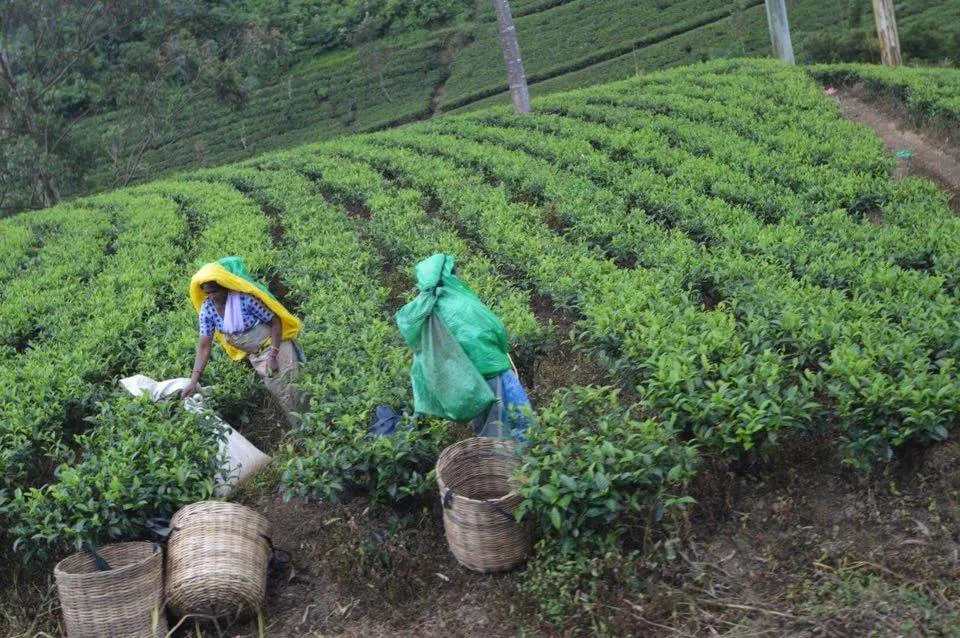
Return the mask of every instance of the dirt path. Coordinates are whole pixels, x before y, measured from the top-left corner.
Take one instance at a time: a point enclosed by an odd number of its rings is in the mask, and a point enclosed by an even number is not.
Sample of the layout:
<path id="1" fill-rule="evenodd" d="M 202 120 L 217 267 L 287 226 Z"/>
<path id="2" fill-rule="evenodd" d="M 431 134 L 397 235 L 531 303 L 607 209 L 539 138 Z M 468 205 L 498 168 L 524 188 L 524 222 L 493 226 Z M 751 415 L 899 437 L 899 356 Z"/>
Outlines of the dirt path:
<path id="1" fill-rule="evenodd" d="M 899 159 L 899 165 L 895 178 L 913 174 L 928 178 L 938 183 L 948 194 L 954 208 L 960 213 L 960 149 L 949 135 L 939 134 L 935 131 L 922 131 L 908 127 L 903 116 L 892 109 L 882 106 L 863 91 L 856 88 L 842 88 L 834 96 L 846 118 L 872 128 L 891 151 L 909 150 L 913 157 Z"/>
<path id="2" fill-rule="evenodd" d="M 435 88 L 429 102 L 429 117 L 433 117 L 442 113 L 441 102 L 447 90 L 447 85 L 452 73 L 452 67 L 458 56 L 463 50 L 473 45 L 476 39 L 472 36 L 466 37 L 462 35 L 462 30 L 458 30 L 447 36 L 438 53 L 438 59 L 444 70 L 444 74 L 440 81 Z M 476 18 L 469 25 L 476 27 Z"/>

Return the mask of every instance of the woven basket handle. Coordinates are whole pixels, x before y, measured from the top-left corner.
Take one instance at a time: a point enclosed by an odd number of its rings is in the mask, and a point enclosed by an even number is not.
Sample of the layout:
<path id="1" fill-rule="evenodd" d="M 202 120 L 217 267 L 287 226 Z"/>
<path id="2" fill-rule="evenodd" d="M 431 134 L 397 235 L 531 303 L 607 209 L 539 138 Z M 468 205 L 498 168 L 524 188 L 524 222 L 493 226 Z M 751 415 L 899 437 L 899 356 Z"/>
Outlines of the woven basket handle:
<path id="1" fill-rule="evenodd" d="M 516 522 L 516 518 L 510 513 L 505 510 L 498 502 L 490 500 L 484 500 L 483 502 L 487 504 L 490 508 L 500 514 L 504 517 L 512 522 Z"/>
<path id="2" fill-rule="evenodd" d="M 157 538 L 161 542 L 166 542 L 169 538 L 173 531 L 179 531 L 180 528 L 171 526 L 169 519 L 160 517 L 162 518 L 150 518 L 146 520 L 145 525 Z"/>
<path id="3" fill-rule="evenodd" d="M 99 571 L 109 571 L 113 569 L 109 564 L 97 551 L 95 546 L 91 543 L 88 546 L 87 552 L 93 559 Z"/>
<path id="4" fill-rule="evenodd" d="M 270 550 L 270 558 L 268 564 L 268 574 L 275 576 L 280 574 L 286 565 L 292 561 L 292 553 L 287 550 L 275 547 L 270 537 L 265 534 L 259 534 L 266 542 Z"/>
<path id="5" fill-rule="evenodd" d="M 507 357 L 510 364 L 515 375 L 516 375 L 518 379 L 519 381 L 519 373 L 517 369 L 516 365 L 513 360 L 509 353 L 507 353 Z"/>

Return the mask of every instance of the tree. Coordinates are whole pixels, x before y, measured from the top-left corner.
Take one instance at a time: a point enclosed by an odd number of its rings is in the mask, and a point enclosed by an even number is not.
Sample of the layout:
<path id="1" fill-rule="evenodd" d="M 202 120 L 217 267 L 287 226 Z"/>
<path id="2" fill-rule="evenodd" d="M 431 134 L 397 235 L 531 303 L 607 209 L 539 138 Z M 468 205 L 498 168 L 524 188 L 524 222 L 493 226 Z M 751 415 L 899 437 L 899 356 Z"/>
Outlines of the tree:
<path id="1" fill-rule="evenodd" d="M 530 112 L 530 97 L 515 26 L 508 0 L 493 0 L 498 22 L 500 40 L 505 62 L 507 68 L 508 82 L 515 113 L 521 114 Z"/>
<path id="2" fill-rule="evenodd" d="M 116 62 L 118 74 L 127 80 L 122 91 L 117 91 L 115 109 L 126 109 L 128 114 L 102 132 L 113 168 L 112 187 L 126 186 L 142 178 L 147 171 L 146 155 L 149 150 L 176 143 L 189 127 L 185 126 L 191 107 L 199 98 L 212 92 L 221 101 L 239 110 L 245 106 L 249 93 L 259 85 L 254 76 L 242 77 L 239 68 L 259 68 L 263 65 L 251 60 L 251 51 L 266 46 L 276 33 L 259 40 L 264 31 L 248 27 L 232 38 L 223 37 L 219 43 L 195 37 L 187 30 L 180 29 L 168 34 L 157 34 L 156 41 L 144 42 L 139 55 L 128 49 L 126 56 Z M 230 40 L 242 41 L 243 46 L 236 47 Z M 195 157 L 203 157 L 205 153 L 194 150 Z"/>
<path id="3" fill-rule="evenodd" d="M 241 10 L 228 11 L 218 5 L 197 0 L 1 0 L 0 5 L 0 209 L 10 211 L 54 205 L 60 200 L 62 189 L 74 193 L 88 191 L 88 172 L 103 159 L 111 159 L 113 169 L 112 181 L 95 186 L 124 186 L 145 175 L 145 156 L 150 149 L 175 142 L 185 129 L 190 107 L 202 95 L 212 93 L 222 101 L 242 109 L 249 92 L 259 84 L 252 72 L 276 75 L 286 62 L 287 42 L 282 33 Z M 83 121 L 110 111 L 119 112 L 119 116 L 87 127 Z"/>
<path id="4" fill-rule="evenodd" d="M 900 43 L 895 16 L 894 7 L 892 0 L 873 0 L 876 25 L 883 65 L 894 67 L 902 64 Z"/>
<path id="5" fill-rule="evenodd" d="M 60 178 L 73 169 L 70 133 L 74 126 L 91 112 L 99 98 L 99 87 L 87 80 L 83 74 L 95 66 L 98 48 L 105 47 L 140 15 L 148 1 L 108 0 L 93 2 L 78 0 L 5 0 L 0 11 L 0 104 L 4 105 L 0 117 L 0 199 L 4 206 L 36 207 L 53 205 L 60 200 Z"/>

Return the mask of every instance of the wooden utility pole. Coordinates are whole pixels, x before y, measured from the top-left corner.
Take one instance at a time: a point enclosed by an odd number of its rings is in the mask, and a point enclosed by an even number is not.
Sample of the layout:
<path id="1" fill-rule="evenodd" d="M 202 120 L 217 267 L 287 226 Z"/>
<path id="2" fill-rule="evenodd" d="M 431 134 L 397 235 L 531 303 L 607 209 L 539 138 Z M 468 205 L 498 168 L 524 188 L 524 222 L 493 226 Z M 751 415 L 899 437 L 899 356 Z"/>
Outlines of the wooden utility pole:
<path id="1" fill-rule="evenodd" d="M 509 87 L 516 114 L 530 113 L 530 97 L 515 26 L 508 0 L 493 0 L 498 22 L 500 40 L 507 69 Z"/>
<path id="2" fill-rule="evenodd" d="M 896 67 L 902 64 L 900 44 L 894 10 L 893 0 L 873 0 L 873 4 L 882 62 L 886 66 Z"/>
<path id="3" fill-rule="evenodd" d="M 774 55 L 779 59 L 791 64 L 795 63 L 785 0 L 765 0 L 766 11 L 771 38 Z"/>

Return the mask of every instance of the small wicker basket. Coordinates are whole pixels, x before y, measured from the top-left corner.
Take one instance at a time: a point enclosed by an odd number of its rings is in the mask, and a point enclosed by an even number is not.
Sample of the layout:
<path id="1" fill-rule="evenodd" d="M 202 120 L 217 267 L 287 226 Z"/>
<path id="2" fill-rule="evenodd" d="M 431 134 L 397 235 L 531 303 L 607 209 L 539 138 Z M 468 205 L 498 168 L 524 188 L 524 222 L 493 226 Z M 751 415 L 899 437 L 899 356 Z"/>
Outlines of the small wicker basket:
<path id="1" fill-rule="evenodd" d="M 67 633 L 70 638 L 100 638 L 125 637 L 162 638 L 169 632 L 163 609 L 163 555 L 160 547 L 148 542 L 128 542 L 104 546 L 97 551 L 111 569 L 100 571 L 93 555 L 86 552 L 73 554 L 60 562 L 53 568 Z"/>
<path id="2" fill-rule="evenodd" d="M 181 615 L 202 615 L 214 617 L 241 617 L 261 608 L 266 593 L 267 571 L 270 558 L 269 523 L 260 513 L 238 504 L 214 501 L 205 501 L 189 505 L 177 511 L 170 521 L 171 531 L 167 548 L 167 598 L 172 610 Z"/>
<path id="3" fill-rule="evenodd" d="M 469 569 L 484 573 L 507 570 L 523 562 L 531 551 L 532 537 L 529 527 L 516 521 L 513 515 L 523 499 L 512 490 L 509 481 L 511 474 L 520 464 L 516 449 L 517 443 L 511 440 L 488 438 L 471 438 L 459 442 L 445 449 L 440 455 L 436 465 L 437 477 L 443 509 L 444 528 L 450 549 L 459 562 Z"/>

